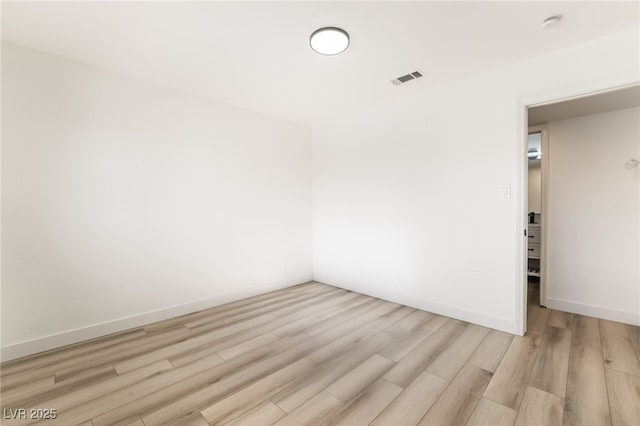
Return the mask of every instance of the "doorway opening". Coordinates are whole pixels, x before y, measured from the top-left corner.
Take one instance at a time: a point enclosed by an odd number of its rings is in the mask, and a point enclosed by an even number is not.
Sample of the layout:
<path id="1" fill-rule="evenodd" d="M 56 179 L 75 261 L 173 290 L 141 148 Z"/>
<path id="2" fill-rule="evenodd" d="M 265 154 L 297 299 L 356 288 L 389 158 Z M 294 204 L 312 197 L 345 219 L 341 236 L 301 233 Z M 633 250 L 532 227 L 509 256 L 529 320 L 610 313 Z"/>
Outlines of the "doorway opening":
<path id="1" fill-rule="evenodd" d="M 594 173 L 603 173 L 603 164 L 607 167 L 604 176 L 611 190 L 605 190 L 600 193 L 615 194 L 623 186 L 637 200 L 640 192 L 636 187 L 627 185 L 631 178 L 628 174 L 621 177 L 621 170 L 638 149 L 637 145 L 629 154 L 620 154 L 618 145 L 618 157 L 611 158 L 611 147 L 594 149 L 593 132 L 584 131 L 609 114 L 616 114 L 620 110 L 629 110 L 640 106 L 640 86 L 636 83 L 625 86 L 599 90 L 586 90 L 581 93 L 565 93 L 554 98 L 532 98 L 521 102 L 522 112 L 519 130 L 523 136 L 519 148 L 520 194 L 518 219 L 519 233 L 525 237 L 518 244 L 521 255 L 518 266 L 519 287 L 518 292 L 518 328 L 523 335 L 526 331 L 528 307 L 535 304 L 538 310 L 545 307 L 628 323 L 634 322 L 625 317 L 623 302 L 619 306 L 619 311 L 603 309 L 606 305 L 593 296 L 596 292 L 594 284 L 590 288 L 581 285 L 586 281 L 575 277 L 582 275 L 590 279 L 584 271 L 589 269 L 598 270 L 604 265 L 612 265 L 614 260 L 605 258 L 589 259 L 590 254 L 580 258 L 580 268 L 576 261 L 581 253 L 586 253 L 579 239 L 600 227 L 598 238 L 603 241 L 610 239 L 621 242 L 626 236 L 613 234 L 602 223 L 617 223 L 617 219 L 605 217 L 603 203 L 591 203 L 599 196 L 594 194 Z M 557 144 L 559 135 L 570 125 L 579 129 L 572 138 L 573 147 L 571 152 Z M 640 241 L 640 220 L 626 218 L 625 227 L 636 241 Z M 574 180 L 588 190 L 566 192 L 565 178 L 572 173 Z M 626 276 L 621 279 L 631 282 L 634 268 L 637 263 L 637 256 L 634 262 L 625 262 Z M 601 212 L 598 220 L 591 218 L 594 227 L 588 225 L 593 205 Z M 610 144 L 612 139 L 606 135 L 600 135 L 597 142 Z M 582 230 L 572 229 L 574 222 L 583 222 Z M 616 214 L 622 210 L 613 207 L 608 209 Z M 579 144 L 584 140 L 590 140 L 591 146 Z M 571 159 L 573 169 L 567 168 L 567 159 Z M 585 292 L 592 292 L 591 300 L 584 296 Z M 621 251 L 610 245 L 609 252 Z M 608 156 L 606 165 L 599 159 Z M 583 202 L 579 210 L 573 207 Z M 573 244 L 571 250 L 567 250 L 568 243 Z M 562 242 L 564 251 L 559 255 Z"/>

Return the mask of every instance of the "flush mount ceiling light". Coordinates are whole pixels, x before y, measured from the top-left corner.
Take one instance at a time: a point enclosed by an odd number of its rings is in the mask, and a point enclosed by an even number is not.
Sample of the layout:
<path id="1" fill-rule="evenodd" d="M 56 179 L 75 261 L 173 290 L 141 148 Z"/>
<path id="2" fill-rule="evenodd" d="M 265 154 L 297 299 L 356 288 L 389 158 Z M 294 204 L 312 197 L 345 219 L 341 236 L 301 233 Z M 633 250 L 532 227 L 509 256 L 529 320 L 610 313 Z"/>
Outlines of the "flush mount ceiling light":
<path id="1" fill-rule="evenodd" d="M 324 27 L 313 32 L 310 37 L 310 46 L 317 53 L 325 55 L 335 55 L 341 53 L 346 50 L 349 45 L 349 36 L 347 32 L 337 27 Z"/>

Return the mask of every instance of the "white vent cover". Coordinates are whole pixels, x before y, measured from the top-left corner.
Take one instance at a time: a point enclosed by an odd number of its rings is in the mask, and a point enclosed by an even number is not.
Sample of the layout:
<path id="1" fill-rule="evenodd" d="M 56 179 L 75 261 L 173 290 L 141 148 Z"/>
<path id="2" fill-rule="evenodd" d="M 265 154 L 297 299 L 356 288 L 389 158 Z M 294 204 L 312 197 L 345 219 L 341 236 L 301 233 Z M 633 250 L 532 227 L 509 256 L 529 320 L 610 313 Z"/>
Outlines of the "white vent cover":
<path id="1" fill-rule="evenodd" d="M 424 73 L 419 70 L 410 73 L 396 78 L 396 79 L 391 80 L 391 83 L 395 85 L 400 85 L 416 79 L 420 78 L 424 76 Z"/>

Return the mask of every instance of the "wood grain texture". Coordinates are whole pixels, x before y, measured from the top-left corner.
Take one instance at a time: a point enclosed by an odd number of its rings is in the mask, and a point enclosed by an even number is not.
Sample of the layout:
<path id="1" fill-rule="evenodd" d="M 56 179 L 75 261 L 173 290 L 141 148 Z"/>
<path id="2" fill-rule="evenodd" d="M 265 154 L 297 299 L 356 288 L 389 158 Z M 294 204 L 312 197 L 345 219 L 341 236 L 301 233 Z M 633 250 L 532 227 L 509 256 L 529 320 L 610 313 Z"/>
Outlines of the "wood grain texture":
<path id="1" fill-rule="evenodd" d="M 517 426 L 538 426 L 542 425 L 549 426 L 559 426 L 562 424 L 563 410 L 563 403 L 562 398 L 552 394 L 533 387 L 527 387 L 520 409 L 519 409 L 515 424 Z"/>
<path id="2" fill-rule="evenodd" d="M 470 324 L 465 328 L 455 340 L 431 363 L 427 369 L 431 373 L 451 381 L 489 333 L 489 329 L 478 325 Z"/>
<path id="3" fill-rule="evenodd" d="M 527 334 L 536 334 L 542 336 L 543 333 L 546 326 L 552 310 L 535 305 L 529 305 L 527 312 Z"/>
<path id="4" fill-rule="evenodd" d="M 626 326 L 629 336 L 631 343 L 639 359 L 640 359 L 640 327 L 637 326 L 627 325 Z"/>
<path id="5" fill-rule="evenodd" d="M 571 346 L 571 350 L 564 408 L 563 424 L 580 426 L 581 425 L 607 425 L 611 424 L 602 353 L 590 346 L 576 344 Z"/>
<path id="6" fill-rule="evenodd" d="M 421 344 L 407 355 L 383 376 L 387 380 L 403 388 L 407 386 L 448 347 L 451 342 L 465 329 L 465 325 L 461 321 L 449 320 L 432 334 Z"/>
<path id="7" fill-rule="evenodd" d="M 321 423 L 337 411 L 344 404 L 328 392 L 323 391 L 306 402 L 292 412 L 288 414 L 275 424 L 278 426 L 292 426 L 317 425 Z"/>
<path id="8" fill-rule="evenodd" d="M 54 374 L 46 376 L 23 383 L 18 384 L 3 390 L 0 394 L 0 400 L 4 400 L 17 397 L 40 392 L 44 389 L 49 388 L 55 384 L 55 378 Z"/>
<path id="9" fill-rule="evenodd" d="M 266 400 L 260 404 L 238 417 L 227 423 L 221 422 L 219 423 L 230 426 L 267 426 L 275 423 L 287 414 L 270 400 Z"/>
<path id="10" fill-rule="evenodd" d="M 566 329 L 571 329 L 574 317 L 574 314 L 566 312 L 551 310 L 547 324 L 549 326 Z"/>
<path id="11" fill-rule="evenodd" d="M 573 320 L 571 329 L 572 333 L 572 345 L 578 345 L 592 348 L 600 352 L 602 348 L 599 327 L 598 319 L 581 315 L 575 314 Z"/>
<path id="12" fill-rule="evenodd" d="M 549 325 L 546 328 L 539 351 L 538 356 L 531 375 L 530 385 L 564 398 L 565 394 L 571 341 L 571 331 L 566 329 L 554 327 Z"/>
<path id="13" fill-rule="evenodd" d="M 422 327 L 413 330 L 409 333 L 400 341 L 394 345 L 390 345 L 380 353 L 383 356 L 396 362 L 398 362 L 414 349 L 427 339 L 433 332 Z"/>
<path id="14" fill-rule="evenodd" d="M 510 344 L 514 336 L 513 335 L 496 330 L 491 330 L 490 332 L 471 357 L 468 363 L 491 372 L 495 372 Z"/>
<path id="15" fill-rule="evenodd" d="M 610 368 L 605 368 L 608 394 L 611 407 L 611 415 L 612 425 L 617 426 L 637 425 L 640 418 L 640 377 L 632 375 Z"/>
<path id="16" fill-rule="evenodd" d="M 575 426 L 588 425 L 594 426 L 611 424 L 611 419 L 605 377 L 598 321 L 597 319 L 580 315 L 574 315 L 572 326 L 572 336 L 566 392 L 564 406 L 563 424 Z"/>
<path id="17" fill-rule="evenodd" d="M 443 392 L 418 425 L 424 426 L 429 425 L 464 425 L 468 420 L 481 396 L 492 377 L 492 373 L 474 366 L 467 364 Z"/>
<path id="18" fill-rule="evenodd" d="M 271 398 L 280 408 L 289 413 L 301 405 L 311 397 L 315 395 L 340 379 L 380 349 L 386 346 L 389 342 L 389 338 L 385 333 L 380 333 L 364 341 L 341 356 L 335 359 L 326 361 L 318 366 L 307 374 L 302 376 L 284 389 L 271 397 Z"/>
<path id="19" fill-rule="evenodd" d="M 372 385 L 343 407 L 335 414 L 322 424 L 324 425 L 367 425 L 372 422 L 381 411 L 403 391 L 403 389 L 382 379 L 378 379 Z"/>
<path id="20" fill-rule="evenodd" d="M 427 372 L 423 372 L 396 398 L 387 406 L 373 422 L 371 426 L 384 426 L 393 424 L 406 425 L 415 425 L 421 420 L 450 382 Z"/>
<path id="21" fill-rule="evenodd" d="M 539 335 L 535 334 L 528 334 L 525 336 L 515 336 L 495 373 L 484 394 L 485 397 L 513 409 L 518 409 L 527 387 L 530 374 L 536 358 L 541 339 Z"/>
<path id="22" fill-rule="evenodd" d="M 315 363 L 306 358 L 303 358 L 290 365 L 250 385 L 202 410 L 201 413 L 206 420 L 210 423 L 224 423 L 242 415 L 247 411 L 265 400 L 278 390 L 285 386 L 292 381 L 314 367 Z"/>
<path id="23" fill-rule="evenodd" d="M 57 408 L 59 418 L 34 424 L 96 426 L 173 426 L 305 424 L 401 425 L 430 424 L 513 424 L 618 425 L 633 424 L 640 415 L 640 375 L 634 373 L 639 367 L 640 331 L 638 327 L 530 306 L 529 331 L 524 338 L 318 283 L 308 283 L 249 298 L 2 364 L 0 409 Z M 32 424 L 30 420 L 3 419 L 2 425 Z"/>
<path id="24" fill-rule="evenodd" d="M 326 390 L 343 402 L 347 402 L 352 399 L 377 379 L 381 375 L 385 373 L 394 363 L 390 360 L 375 353 L 372 357 L 366 360 L 361 364 L 353 369 L 331 385 Z"/>
<path id="25" fill-rule="evenodd" d="M 633 375 L 640 376 L 640 362 L 633 345 L 625 324 L 602 319 L 599 319 L 600 331 L 604 356 L 605 366 Z"/>
<path id="26" fill-rule="evenodd" d="M 465 426 L 511 426 L 513 425 L 518 412 L 507 407 L 485 398 L 481 398 Z"/>
<path id="27" fill-rule="evenodd" d="M 449 318 L 439 315 L 433 315 L 432 317 L 427 320 L 423 326 L 426 329 L 431 331 L 435 331 L 447 322 Z"/>

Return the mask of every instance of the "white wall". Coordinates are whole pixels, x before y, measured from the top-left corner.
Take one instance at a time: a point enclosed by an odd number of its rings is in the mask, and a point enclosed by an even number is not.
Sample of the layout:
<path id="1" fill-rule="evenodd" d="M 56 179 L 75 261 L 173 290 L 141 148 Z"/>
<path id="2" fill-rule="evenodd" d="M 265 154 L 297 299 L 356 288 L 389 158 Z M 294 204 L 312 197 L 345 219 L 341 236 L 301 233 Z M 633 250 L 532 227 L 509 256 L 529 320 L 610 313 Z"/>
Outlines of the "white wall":
<path id="1" fill-rule="evenodd" d="M 528 211 L 533 211 L 539 213 L 541 212 L 541 195 L 542 179 L 541 168 L 538 162 L 538 166 L 529 166 L 528 171 Z"/>
<path id="2" fill-rule="evenodd" d="M 10 44 L 2 44 L 2 230 L 2 346 L 5 359 L 53 347 L 272 289 L 311 280 L 311 132 L 307 128 L 100 70 Z"/>
<path id="3" fill-rule="evenodd" d="M 640 80 L 638 65 L 639 37 L 637 28 L 470 78 L 448 86 L 426 90 L 392 104 L 361 111 L 313 130 L 314 279 L 514 333 L 520 332 L 517 305 L 522 303 L 524 272 L 518 268 L 524 261 L 523 231 L 526 200 L 522 201 L 517 187 L 524 169 L 526 123 L 518 125 L 521 100 L 561 92 L 565 93 Z M 502 185 L 511 185 L 512 198 L 500 198 Z"/>
<path id="4" fill-rule="evenodd" d="M 640 158 L 640 109 L 633 108 L 548 123 L 549 149 L 547 260 L 547 305 L 553 308 L 631 323 L 640 323 L 640 169 L 628 170 L 623 166 L 631 158 Z"/>

